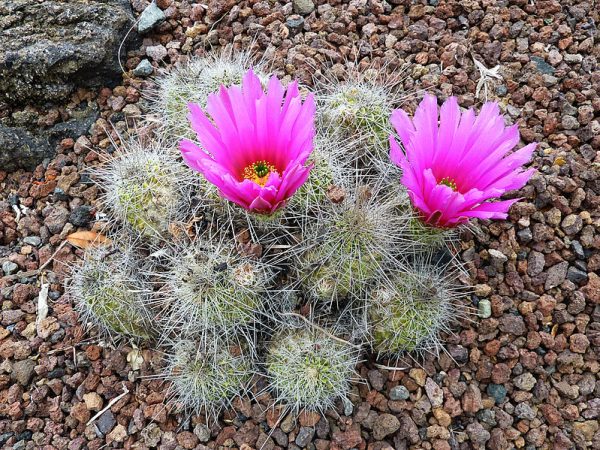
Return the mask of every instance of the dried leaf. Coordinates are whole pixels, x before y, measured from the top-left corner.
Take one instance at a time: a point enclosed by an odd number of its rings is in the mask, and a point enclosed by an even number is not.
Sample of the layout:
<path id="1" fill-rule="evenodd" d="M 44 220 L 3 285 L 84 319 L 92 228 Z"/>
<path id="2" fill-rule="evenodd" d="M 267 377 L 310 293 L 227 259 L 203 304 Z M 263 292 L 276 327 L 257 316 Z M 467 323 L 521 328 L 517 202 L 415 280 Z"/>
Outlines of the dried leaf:
<path id="1" fill-rule="evenodd" d="M 144 359 L 142 355 L 140 350 L 136 347 L 134 347 L 127 355 L 127 361 L 130 365 L 132 369 L 132 370 L 136 371 L 139 370 L 144 361 Z"/>
<path id="2" fill-rule="evenodd" d="M 175 240 L 178 240 L 181 235 L 182 231 L 180 227 L 177 223 L 170 223 L 168 226 L 168 230 Z"/>
<path id="3" fill-rule="evenodd" d="M 346 197 L 346 193 L 344 189 L 338 186 L 332 185 L 330 186 L 329 186 L 326 193 L 327 197 L 331 202 L 335 204 L 339 204 L 343 202 Z"/>
<path id="4" fill-rule="evenodd" d="M 498 65 L 490 69 L 486 68 L 481 62 L 475 59 L 473 55 L 472 56 L 473 60 L 476 66 L 480 73 L 480 78 L 477 84 L 476 89 L 475 95 L 478 99 L 482 86 L 484 89 L 484 96 L 487 100 L 488 87 L 487 82 L 493 78 L 495 79 L 502 80 L 503 78 L 499 71 L 501 67 Z"/>
<path id="5" fill-rule="evenodd" d="M 48 304 L 47 302 L 49 290 L 49 282 L 42 282 L 37 302 L 36 321 L 36 328 L 39 335 L 42 322 L 47 317 L 48 311 Z"/>
<path id="6" fill-rule="evenodd" d="M 112 243 L 110 239 L 103 235 L 93 231 L 84 231 L 86 230 L 73 233 L 67 236 L 67 240 L 70 244 L 74 246 L 82 249 L 86 249 L 93 246 L 108 246 Z"/>

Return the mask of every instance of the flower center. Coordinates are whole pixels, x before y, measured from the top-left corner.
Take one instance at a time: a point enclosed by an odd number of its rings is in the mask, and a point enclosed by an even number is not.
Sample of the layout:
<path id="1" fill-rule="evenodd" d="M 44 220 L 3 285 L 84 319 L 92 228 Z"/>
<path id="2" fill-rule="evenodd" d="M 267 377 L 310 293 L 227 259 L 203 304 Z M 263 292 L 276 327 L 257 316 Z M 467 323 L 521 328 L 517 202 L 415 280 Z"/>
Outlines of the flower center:
<path id="1" fill-rule="evenodd" d="M 275 166 L 266 161 L 262 160 L 251 164 L 244 168 L 242 176 L 245 179 L 250 180 L 261 186 L 265 186 L 265 185 L 271 172 L 277 172 Z"/>
<path id="2" fill-rule="evenodd" d="M 457 186 L 455 181 L 451 178 L 450 177 L 446 177 L 444 178 L 437 183 L 443 185 L 450 187 L 453 191 L 455 191 L 457 190 Z"/>

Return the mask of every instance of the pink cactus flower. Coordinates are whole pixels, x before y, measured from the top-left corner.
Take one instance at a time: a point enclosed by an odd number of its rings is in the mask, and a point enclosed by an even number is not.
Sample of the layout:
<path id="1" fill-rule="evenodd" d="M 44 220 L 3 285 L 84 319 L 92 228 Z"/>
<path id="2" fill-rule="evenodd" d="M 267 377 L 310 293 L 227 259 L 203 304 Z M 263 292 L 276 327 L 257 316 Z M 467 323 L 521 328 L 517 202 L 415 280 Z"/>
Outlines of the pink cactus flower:
<path id="1" fill-rule="evenodd" d="M 437 98 L 427 94 L 418 107 L 411 122 L 405 111 L 399 109 L 392 112 L 391 121 L 401 140 L 404 152 L 394 138 L 390 135 L 390 159 L 403 170 L 402 183 L 407 189 L 413 205 L 419 212 L 423 221 L 429 225 L 442 228 L 456 227 L 474 217 L 484 219 L 505 219 L 510 206 L 518 200 L 490 201 L 499 197 L 508 191 L 518 189 L 525 185 L 535 171 L 534 169 L 523 170 L 522 166 L 529 161 L 537 144 L 533 143 L 509 154 L 519 141 L 518 125 L 506 127 L 496 102 L 485 103 L 477 117 L 472 109 L 461 113 L 456 98 L 452 97 L 445 101 L 439 112 L 439 126 Z"/>
<path id="2" fill-rule="evenodd" d="M 286 90 L 275 76 L 270 79 L 266 94 L 258 77 L 250 69 L 244 76 L 241 86 L 221 87 L 219 93 L 209 95 L 206 109 L 211 118 L 209 119 L 199 105 L 190 103 L 188 117 L 201 145 L 185 139 L 180 142 L 180 149 L 187 166 L 197 171 L 218 188 L 223 197 L 252 212 L 268 215 L 285 206 L 286 202 L 306 181 L 312 167 L 305 164 L 313 149 L 315 104 L 313 95 L 309 94 L 303 103 L 296 82 L 291 83 Z"/>

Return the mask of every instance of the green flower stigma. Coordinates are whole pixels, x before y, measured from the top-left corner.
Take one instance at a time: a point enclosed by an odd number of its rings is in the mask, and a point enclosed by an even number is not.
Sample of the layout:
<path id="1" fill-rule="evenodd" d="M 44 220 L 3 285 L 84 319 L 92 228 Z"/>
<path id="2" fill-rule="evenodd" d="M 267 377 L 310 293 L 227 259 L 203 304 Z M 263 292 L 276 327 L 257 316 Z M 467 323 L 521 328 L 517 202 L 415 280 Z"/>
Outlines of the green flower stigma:
<path id="1" fill-rule="evenodd" d="M 257 176 L 259 177 L 263 177 L 270 173 L 270 166 L 264 161 L 260 161 L 254 164 L 254 170 Z"/>
<path id="2" fill-rule="evenodd" d="M 455 181 L 451 178 L 450 177 L 446 177 L 437 183 L 443 185 L 450 187 L 453 191 L 455 191 L 457 190 L 457 186 Z"/>

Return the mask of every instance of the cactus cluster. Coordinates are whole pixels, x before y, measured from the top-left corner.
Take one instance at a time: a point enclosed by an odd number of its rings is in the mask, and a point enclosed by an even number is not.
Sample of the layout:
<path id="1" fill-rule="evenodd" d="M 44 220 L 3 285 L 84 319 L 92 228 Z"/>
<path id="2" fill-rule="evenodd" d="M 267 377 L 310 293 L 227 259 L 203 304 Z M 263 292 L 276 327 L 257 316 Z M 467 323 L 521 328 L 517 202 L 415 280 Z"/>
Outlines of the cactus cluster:
<path id="1" fill-rule="evenodd" d="M 273 398 L 295 411 L 305 409 L 323 411 L 348 394 L 362 347 L 392 360 L 405 352 L 438 351 L 440 331 L 446 331 L 459 314 L 455 306 L 458 295 L 450 270 L 436 268 L 436 253 L 455 237 L 450 233 L 433 230 L 420 222 L 399 184 L 399 172 L 388 162 L 389 115 L 399 97 L 387 87 L 353 71 L 347 80 L 317 84 L 317 134 L 309 164 L 315 164 L 307 181 L 280 210 L 271 215 L 252 214 L 221 198 L 218 189 L 185 166 L 175 148 L 181 136 L 194 137 L 186 118 L 188 101 L 205 106 L 208 95 L 223 85 L 238 84 L 252 59 L 246 54 L 223 53 L 195 59 L 160 76 L 148 98 L 151 108 L 150 123 L 158 119 L 163 125 L 154 128 L 154 140 L 123 139 L 120 147 L 93 175 L 103 193 L 99 207 L 110 219 L 109 237 L 127 235 L 128 239 L 114 238 L 113 242 L 135 242 L 135 246 L 88 251 L 81 265 L 74 270 L 70 290 L 84 321 L 98 325 L 104 332 L 134 340 L 150 340 L 165 349 L 171 401 L 183 411 L 205 414 L 212 419 L 238 395 L 250 394 L 254 375 L 264 376 Z M 261 81 L 267 79 L 263 64 L 254 65 Z M 289 319 L 308 310 L 301 321 Z"/>

